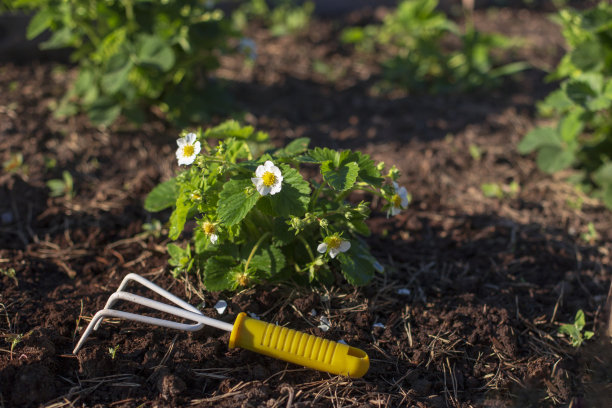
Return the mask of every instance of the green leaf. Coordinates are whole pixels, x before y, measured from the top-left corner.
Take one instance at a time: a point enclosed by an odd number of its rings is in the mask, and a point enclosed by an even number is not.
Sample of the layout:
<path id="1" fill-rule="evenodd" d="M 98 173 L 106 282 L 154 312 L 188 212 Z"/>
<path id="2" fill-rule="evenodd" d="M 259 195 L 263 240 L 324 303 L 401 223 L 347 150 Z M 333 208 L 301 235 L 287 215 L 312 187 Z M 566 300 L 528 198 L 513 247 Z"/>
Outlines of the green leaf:
<path id="1" fill-rule="evenodd" d="M 367 237 L 371 235 L 371 232 L 367 224 L 362 220 L 350 220 L 348 223 L 350 228 L 354 230 L 360 234 Z"/>
<path id="2" fill-rule="evenodd" d="M 225 183 L 219 197 L 218 206 L 218 214 L 222 223 L 228 226 L 234 225 L 240 222 L 256 204 L 260 195 L 255 189 L 251 180 L 245 179 L 240 180 L 231 180 Z"/>
<path id="3" fill-rule="evenodd" d="M 175 64 L 175 56 L 171 46 L 166 43 L 159 37 L 152 35 L 141 35 L 139 39 L 138 49 L 138 61 L 140 65 L 151 66 L 165 72 L 169 71 Z"/>
<path id="4" fill-rule="evenodd" d="M 357 163 L 353 162 L 342 164 L 339 167 L 335 168 L 332 161 L 326 161 L 321 164 L 321 171 L 324 179 L 334 190 L 343 191 L 350 189 L 354 184 L 356 182 L 359 171 L 359 167 Z"/>
<path id="5" fill-rule="evenodd" d="M 359 178 L 365 182 L 377 187 L 381 186 L 384 180 L 381 176 L 380 172 L 377 168 L 375 162 L 371 159 L 369 155 L 359 152 L 355 152 L 354 155 L 356 155 L 357 160 L 356 160 L 359 167 L 359 171 L 358 174 Z"/>
<path id="6" fill-rule="evenodd" d="M 607 162 L 601 166 L 594 172 L 592 177 L 596 184 L 602 187 L 608 186 L 612 186 L 612 162 Z"/>
<path id="7" fill-rule="evenodd" d="M 241 126 L 237 121 L 233 120 L 229 120 L 219 125 L 212 128 L 207 129 L 204 133 L 203 137 L 206 138 L 219 139 L 221 140 L 229 138 L 244 139 L 248 139 L 253 133 L 255 129 L 251 126 Z"/>
<path id="8" fill-rule="evenodd" d="M 576 103 L 586 107 L 587 102 L 593 98 L 597 95 L 593 89 L 590 84 L 585 81 L 579 80 L 569 80 L 565 85 L 565 90 L 568 97 Z"/>
<path id="9" fill-rule="evenodd" d="M 373 264 L 372 258 L 369 254 L 365 254 L 361 251 L 355 249 L 355 243 L 346 253 L 338 254 L 337 259 L 340 261 L 342 273 L 350 284 L 358 286 L 368 284 L 374 276 L 375 270 Z"/>
<path id="10" fill-rule="evenodd" d="M 573 106 L 573 102 L 567 95 L 563 89 L 557 89 L 548 95 L 542 103 L 543 106 L 551 108 L 558 110 L 563 110 Z"/>
<path id="11" fill-rule="evenodd" d="M 109 97 L 101 97 L 87 107 L 88 115 L 90 119 L 94 124 L 101 125 L 108 125 L 115 121 L 121 112 L 121 107 L 116 101 Z"/>
<path id="12" fill-rule="evenodd" d="M 102 89 L 107 95 L 111 95 L 119 91 L 127 85 L 129 74 L 133 66 L 133 63 L 127 53 L 120 53 L 112 56 L 107 63 L 106 72 L 102 75 L 101 82 Z"/>
<path id="13" fill-rule="evenodd" d="M 39 48 L 43 50 L 55 49 L 67 47 L 73 44 L 73 33 L 71 27 L 63 27 L 53 33 L 50 39 L 40 44 Z"/>
<path id="14" fill-rule="evenodd" d="M 519 153 L 526 154 L 545 146 L 551 146 L 562 147 L 560 136 L 555 129 L 548 127 L 538 127 L 529 132 L 517 146 Z"/>
<path id="15" fill-rule="evenodd" d="M 156 186 L 147 196 L 145 200 L 144 207 L 148 212 L 156 212 L 161 211 L 174 205 L 179 194 L 179 190 L 176 178 L 174 178 Z"/>
<path id="16" fill-rule="evenodd" d="M 235 278 L 235 272 L 231 269 L 236 267 L 236 259 L 230 256 L 213 256 L 206 261 L 204 269 L 203 283 L 208 291 L 212 291 L 233 290 L 237 285 Z"/>
<path id="17" fill-rule="evenodd" d="M 309 183 L 305 180 L 298 171 L 285 164 L 281 164 L 280 167 L 283 178 L 281 190 L 279 193 L 266 197 L 270 202 L 271 209 L 277 214 L 284 217 L 291 215 L 300 216 L 304 214 L 307 208 L 310 198 L 311 191 Z"/>
<path id="18" fill-rule="evenodd" d="M 540 148 L 536 161 L 540 169 L 548 173 L 553 173 L 564 169 L 572 165 L 575 159 L 575 154 L 571 151 L 555 146 L 544 146 Z"/>
<path id="19" fill-rule="evenodd" d="M 598 70 L 603 65 L 605 60 L 602 58 L 603 50 L 599 42 L 594 39 L 590 39 L 581 43 L 571 52 L 570 57 L 571 62 L 579 69 L 583 71 L 593 71 Z"/>
<path id="20" fill-rule="evenodd" d="M 566 334 L 570 336 L 572 340 L 581 338 L 580 333 L 580 332 L 576 326 L 569 324 L 565 324 L 560 327 L 559 326 L 558 332 L 562 334 Z M 571 342 L 574 343 L 574 341 Z"/>
<path id="21" fill-rule="evenodd" d="M 579 331 L 581 331 L 583 327 L 584 329 L 585 323 L 585 317 L 584 313 L 582 309 L 579 309 L 575 315 L 574 324 Z"/>
<path id="22" fill-rule="evenodd" d="M 583 111 L 580 109 L 574 111 L 563 117 L 559 123 L 559 133 L 562 140 L 568 143 L 575 141 L 582 132 L 585 123 L 581 119 Z"/>
<path id="23" fill-rule="evenodd" d="M 285 258 L 281 250 L 274 246 L 270 246 L 258 249 L 257 253 L 251 260 L 250 266 L 257 270 L 264 272 L 266 277 L 272 277 L 281 271 L 285 266 Z"/>
<path id="24" fill-rule="evenodd" d="M 39 35 L 50 26 L 53 20 L 53 13 L 51 8 L 42 8 L 30 21 L 27 28 L 26 37 L 29 40 L 31 40 Z"/>
<path id="25" fill-rule="evenodd" d="M 184 228 L 185 223 L 189 212 L 193 206 L 188 198 L 183 195 L 179 195 L 176 201 L 176 207 L 172 214 L 171 213 L 170 221 L 169 238 L 173 240 L 178 239 Z"/>
<path id="26" fill-rule="evenodd" d="M 296 139 L 291 142 L 284 148 L 277 151 L 275 155 L 278 157 L 291 157 L 303 153 L 308 150 L 307 149 L 311 139 L 305 137 Z"/>
<path id="27" fill-rule="evenodd" d="M 308 152 L 306 155 L 300 157 L 301 160 L 305 162 L 320 163 L 327 161 L 333 161 L 337 154 L 337 152 L 328 148 L 324 148 L 316 147 Z"/>

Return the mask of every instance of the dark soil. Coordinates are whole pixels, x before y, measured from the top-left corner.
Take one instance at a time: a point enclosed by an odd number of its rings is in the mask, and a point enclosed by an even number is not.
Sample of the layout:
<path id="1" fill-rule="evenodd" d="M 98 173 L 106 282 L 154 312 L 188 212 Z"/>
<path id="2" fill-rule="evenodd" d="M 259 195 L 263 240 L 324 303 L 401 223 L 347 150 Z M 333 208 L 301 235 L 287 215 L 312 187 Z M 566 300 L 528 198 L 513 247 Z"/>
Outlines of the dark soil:
<path id="1" fill-rule="evenodd" d="M 612 223 L 609 211 L 562 180 L 565 175 L 549 176 L 538 171 L 532 158 L 516 154 L 516 143 L 536 124 L 534 103 L 552 89 L 541 68 L 552 67 L 562 53 L 563 40 L 556 26 L 540 11 L 503 9 L 477 11 L 477 25 L 484 30 L 500 30 L 527 39 L 517 55 L 537 66 L 496 90 L 463 95 L 376 95 L 369 90 L 378 73 L 372 61 L 337 43 L 341 22 L 315 20 L 305 34 L 277 39 L 256 28 L 252 33 L 259 47 L 256 65 L 244 68 L 240 60 L 226 59 L 218 75 L 230 81 L 238 103 L 248 113 L 244 120 L 269 133 L 278 146 L 303 135 L 312 138 L 313 145 L 359 149 L 402 170 L 402 182 L 414 197 L 409 209 L 393 219 L 376 212 L 369 223 L 374 233 L 368 242 L 387 270 L 367 286 L 356 289 L 343 284 L 334 288 L 256 287 L 236 294 L 199 292 L 196 277 L 176 281 L 169 275 L 164 237 L 143 233 L 143 225 L 168 214 L 149 214 L 141 206 L 151 187 L 175 173 L 174 143 L 178 132 L 154 121 L 137 129 L 121 123 L 109 129 L 93 128 L 83 116 L 61 121 L 52 117 L 52 108 L 76 73 L 51 62 L 0 66 L 0 160 L 4 162 L 21 152 L 24 164 L 1 172 L 0 183 L 0 342 L 0 407 L 65 406 L 365 407 L 369 406 L 464 407 L 604 407 L 612 398 L 611 349 L 601 330 L 607 318 L 603 310 L 611 279 Z M 291 365 L 244 350 L 227 350 L 228 334 L 209 328 L 191 334 L 120 321 L 106 321 L 76 356 L 70 354 L 84 327 L 128 272 L 140 273 L 195 305 L 203 304 L 203 313 L 229 321 L 240 311 L 252 312 L 269 321 L 365 349 L 372 361 L 365 378 L 352 380 Z M 586 329 L 596 331 L 595 337 L 576 349 L 556 333 L 560 324 L 570 322 L 579 308 L 586 312 Z M 75 197 L 50 197 L 46 181 L 60 177 L 65 169 L 75 178 Z M 484 197 L 481 184 L 518 182 L 519 192 L 499 198 Z M 220 318 L 212 307 L 219 298 L 228 300 L 229 310 Z M 320 315 L 328 316 L 332 328 L 325 333 L 318 328 Z M 312 70 L 316 59 L 331 68 L 325 74 Z M 364 20 L 359 13 L 345 17 L 345 23 Z M 600 236 L 585 237 L 590 222 Z M 479 147 L 480 159 L 470 154 L 470 145 Z M 400 288 L 411 290 L 409 296 L 396 293 Z M 152 295 L 131 285 L 138 294 Z"/>

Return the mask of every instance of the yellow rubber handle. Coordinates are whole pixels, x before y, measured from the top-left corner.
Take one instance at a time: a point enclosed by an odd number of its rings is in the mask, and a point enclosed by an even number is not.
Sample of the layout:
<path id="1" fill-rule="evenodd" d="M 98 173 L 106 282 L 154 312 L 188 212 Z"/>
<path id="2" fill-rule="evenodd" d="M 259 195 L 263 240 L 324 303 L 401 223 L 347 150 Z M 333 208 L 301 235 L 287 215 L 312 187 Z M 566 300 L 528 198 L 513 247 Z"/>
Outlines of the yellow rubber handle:
<path id="1" fill-rule="evenodd" d="M 230 336 L 229 349 L 239 347 L 286 361 L 321 371 L 358 378 L 363 376 L 369 370 L 369 359 L 367 354 L 360 349 L 269 323 L 247 317 L 246 313 L 240 313 L 237 317 Z"/>

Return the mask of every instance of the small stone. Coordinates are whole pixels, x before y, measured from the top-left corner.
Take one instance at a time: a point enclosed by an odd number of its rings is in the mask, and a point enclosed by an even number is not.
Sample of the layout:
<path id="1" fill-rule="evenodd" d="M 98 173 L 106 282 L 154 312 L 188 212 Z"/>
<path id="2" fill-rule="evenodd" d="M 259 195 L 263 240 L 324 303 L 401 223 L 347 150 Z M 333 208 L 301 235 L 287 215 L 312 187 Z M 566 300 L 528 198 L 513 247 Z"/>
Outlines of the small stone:
<path id="1" fill-rule="evenodd" d="M 219 300 L 215 305 L 214 307 L 216 310 L 218 314 L 223 315 L 226 310 L 228 305 L 226 301 L 224 300 Z"/>

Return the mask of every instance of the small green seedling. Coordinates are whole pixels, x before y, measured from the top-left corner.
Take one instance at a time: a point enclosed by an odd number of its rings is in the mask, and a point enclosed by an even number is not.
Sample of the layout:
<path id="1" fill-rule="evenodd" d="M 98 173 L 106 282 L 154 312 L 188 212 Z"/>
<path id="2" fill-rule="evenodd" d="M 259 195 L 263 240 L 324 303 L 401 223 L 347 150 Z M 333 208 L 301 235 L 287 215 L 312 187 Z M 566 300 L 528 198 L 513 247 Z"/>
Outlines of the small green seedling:
<path id="1" fill-rule="evenodd" d="M 482 151 L 480 147 L 476 145 L 472 144 L 469 147 L 469 152 L 474 161 L 479 161 L 482 157 Z"/>
<path id="2" fill-rule="evenodd" d="M 21 334 L 10 333 L 10 334 L 5 335 L 5 341 L 6 341 L 11 344 L 10 345 L 10 358 L 12 361 L 13 357 L 13 353 L 16 346 L 22 341 L 25 336 Z"/>
<path id="3" fill-rule="evenodd" d="M 511 197 L 511 198 L 516 197 L 520 189 L 520 185 L 516 181 L 512 181 L 511 183 L 506 185 L 502 185 L 497 183 L 485 183 L 481 185 L 481 189 L 483 193 L 486 197 L 494 197 L 500 199 Z"/>
<path id="4" fill-rule="evenodd" d="M 62 179 L 52 179 L 46 182 L 47 186 L 50 190 L 50 196 L 54 197 L 58 197 L 63 196 L 68 199 L 74 198 L 74 185 L 72 175 L 67 171 L 63 171 L 62 175 Z"/>
<path id="5" fill-rule="evenodd" d="M 590 221 L 587 227 L 587 232 L 581 234 L 581 239 L 587 243 L 592 244 L 599 238 L 599 235 L 595 228 L 593 223 L 591 222 Z"/>
<path id="6" fill-rule="evenodd" d="M 584 313 L 581 309 L 577 311 L 573 324 L 564 324 L 558 329 L 558 333 L 567 335 L 570 337 L 572 346 L 577 347 L 581 346 L 582 342 L 591 338 L 595 334 L 591 331 L 583 331 L 585 324 L 585 318 Z"/>
<path id="7" fill-rule="evenodd" d="M 114 360 L 116 356 L 116 354 L 119 348 L 119 345 L 118 345 L 114 347 L 109 347 L 108 351 L 110 356 L 111 356 L 111 359 Z"/>
<path id="8" fill-rule="evenodd" d="M 16 272 L 14 268 L 8 268 L 4 269 L 0 269 L 0 273 L 14 280 L 15 284 L 18 286 L 18 280 L 16 277 Z"/>
<path id="9" fill-rule="evenodd" d="M 21 171 L 27 174 L 27 167 L 24 163 L 22 153 L 19 152 L 11 154 L 9 159 L 3 162 L 3 168 L 5 172 L 17 172 Z"/>

